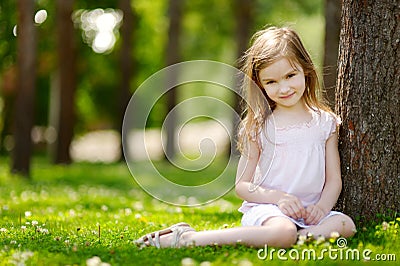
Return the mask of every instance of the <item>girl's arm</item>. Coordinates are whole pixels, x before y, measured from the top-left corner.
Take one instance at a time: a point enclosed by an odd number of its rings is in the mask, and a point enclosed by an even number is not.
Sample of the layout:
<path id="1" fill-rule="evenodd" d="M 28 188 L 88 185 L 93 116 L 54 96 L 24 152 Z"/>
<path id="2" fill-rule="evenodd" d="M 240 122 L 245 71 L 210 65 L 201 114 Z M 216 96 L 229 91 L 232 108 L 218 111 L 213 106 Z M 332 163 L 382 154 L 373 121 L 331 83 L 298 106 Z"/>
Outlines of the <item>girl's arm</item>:
<path id="1" fill-rule="evenodd" d="M 326 161 L 325 172 L 326 178 L 323 190 L 320 199 L 316 205 L 309 206 L 307 209 L 308 215 L 305 221 L 308 224 L 317 224 L 323 217 L 329 213 L 334 206 L 340 194 L 342 188 L 342 184 L 340 166 L 340 159 L 338 149 L 338 138 L 336 133 L 329 137 L 326 143 Z"/>
<path id="2" fill-rule="evenodd" d="M 278 190 L 271 190 L 265 189 L 259 186 L 254 190 L 250 189 L 257 164 L 260 156 L 260 152 L 257 144 L 253 142 L 249 146 L 247 154 L 241 156 L 238 165 L 235 190 L 239 197 L 249 202 L 275 204 L 287 215 L 297 219 L 305 216 L 305 210 L 298 198 L 294 196 Z"/>
<path id="3" fill-rule="evenodd" d="M 278 193 L 269 191 L 260 187 L 259 187 L 253 191 L 250 190 L 253 178 L 259 158 L 260 154 L 259 148 L 255 142 L 250 142 L 250 144 L 246 154 L 242 154 L 239 161 L 237 170 L 235 190 L 238 196 L 243 199 L 249 202 L 260 203 L 274 203 L 276 197 Z"/>

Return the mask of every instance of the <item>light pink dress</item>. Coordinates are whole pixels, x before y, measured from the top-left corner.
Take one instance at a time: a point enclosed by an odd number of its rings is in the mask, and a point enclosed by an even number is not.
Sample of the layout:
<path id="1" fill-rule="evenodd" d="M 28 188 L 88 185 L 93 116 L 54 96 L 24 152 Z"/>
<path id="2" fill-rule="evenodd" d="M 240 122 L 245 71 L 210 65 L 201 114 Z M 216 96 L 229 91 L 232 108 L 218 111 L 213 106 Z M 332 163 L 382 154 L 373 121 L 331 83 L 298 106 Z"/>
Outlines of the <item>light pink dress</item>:
<path id="1" fill-rule="evenodd" d="M 319 201 L 325 182 L 325 145 L 328 138 L 335 132 L 340 120 L 332 114 L 321 110 L 320 112 L 312 111 L 312 118 L 309 122 L 282 128 L 275 128 L 272 116 L 268 118 L 264 129 L 260 133 L 257 140 L 262 148 L 259 162 L 253 179 L 254 189 L 258 186 L 268 189 L 276 189 L 293 195 L 299 198 L 305 207 L 315 204 Z M 277 206 L 273 204 L 261 204 L 244 201 L 239 211 L 243 213 L 242 222 L 242 226 L 248 226 L 261 225 L 266 219 L 277 216 L 286 217 L 300 227 L 304 228 L 309 227 L 304 223 L 303 219 L 295 220 L 283 214 Z M 339 212 L 331 211 L 320 223 L 325 219 L 333 215 L 342 214 Z"/>

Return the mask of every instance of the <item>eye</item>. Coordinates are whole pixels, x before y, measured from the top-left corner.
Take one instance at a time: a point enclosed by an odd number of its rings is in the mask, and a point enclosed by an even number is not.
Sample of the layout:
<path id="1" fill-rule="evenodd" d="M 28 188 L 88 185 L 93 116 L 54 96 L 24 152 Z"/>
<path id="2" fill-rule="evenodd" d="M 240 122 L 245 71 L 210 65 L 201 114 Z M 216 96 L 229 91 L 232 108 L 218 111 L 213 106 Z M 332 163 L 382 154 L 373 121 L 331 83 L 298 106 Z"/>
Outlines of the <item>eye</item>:
<path id="1" fill-rule="evenodd" d="M 272 80 L 265 82 L 265 85 L 270 85 L 276 82 Z"/>
<path id="2" fill-rule="evenodd" d="M 293 77 L 296 76 L 296 73 L 291 73 L 287 75 L 287 77 L 288 79 Z"/>

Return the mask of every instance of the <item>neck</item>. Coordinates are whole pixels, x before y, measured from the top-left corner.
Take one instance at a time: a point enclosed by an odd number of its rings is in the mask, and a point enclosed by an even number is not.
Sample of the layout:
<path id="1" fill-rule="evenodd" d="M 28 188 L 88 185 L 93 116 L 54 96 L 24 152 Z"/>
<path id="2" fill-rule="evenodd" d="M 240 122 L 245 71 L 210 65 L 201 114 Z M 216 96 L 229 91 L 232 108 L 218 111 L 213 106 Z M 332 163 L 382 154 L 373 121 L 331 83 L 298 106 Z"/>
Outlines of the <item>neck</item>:
<path id="1" fill-rule="evenodd" d="M 274 113 L 289 114 L 299 114 L 304 113 L 309 111 L 309 109 L 306 105 L 304 101 L 302 99 L 300 103 L 290 107 L 281 106 L 279 105 L 275 107 Z"/>

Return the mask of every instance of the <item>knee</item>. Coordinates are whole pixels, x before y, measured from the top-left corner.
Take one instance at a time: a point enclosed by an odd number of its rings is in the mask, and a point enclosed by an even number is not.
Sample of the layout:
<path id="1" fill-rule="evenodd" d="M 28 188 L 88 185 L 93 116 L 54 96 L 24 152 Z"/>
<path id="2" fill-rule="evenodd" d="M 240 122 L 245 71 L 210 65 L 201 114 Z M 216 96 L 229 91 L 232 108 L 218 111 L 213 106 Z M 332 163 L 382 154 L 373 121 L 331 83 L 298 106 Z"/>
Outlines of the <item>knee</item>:
<path id="1" fill-rule="evenodd" d="M 281 227 L 283 227 L 281 232 L 282 232 L 281 236 L 282 236 L 281 240 L 281 244 L 280 247 L 285 248 L 289 248 L 293 246 L 296 242 L 297 240 L 297 228 L 295 224 L 291 223 L 284 226 Z"/>
<path id="2" fill-rule="evenodd" d="M 343 215 L 343 217 L 341 217 L 342 229 L 341 235 L 346 238 L 349 237 L 353 236 L 356 232 L 356 228 L 355 224 L 352 219 L 348 216 L 347 215 Z"/>
<path id="3" fill-rule="evenodd" d="M 291 222 L 287 222 L 279 225 L 276 229 L 276 241 L 274 241 L 273 246 L 281 248 L 289 248 L 293 246 L 296 243 L 297 239 L 297 229 L 296 225 Z"/>

